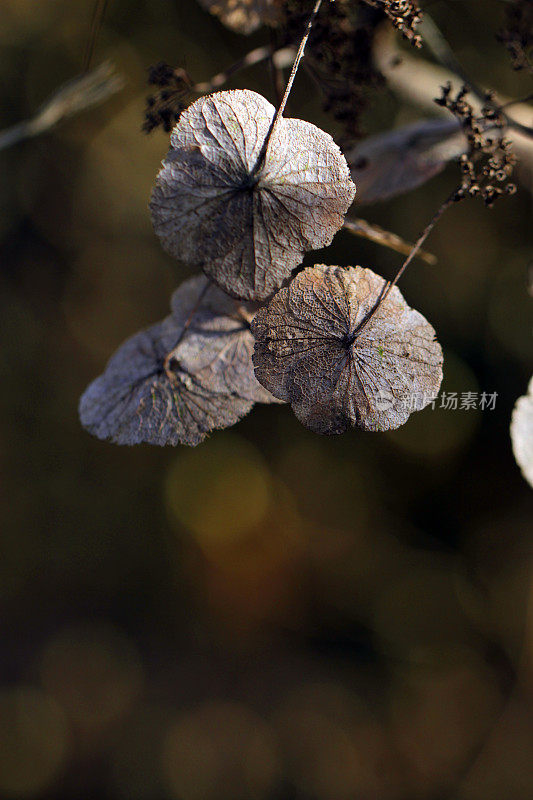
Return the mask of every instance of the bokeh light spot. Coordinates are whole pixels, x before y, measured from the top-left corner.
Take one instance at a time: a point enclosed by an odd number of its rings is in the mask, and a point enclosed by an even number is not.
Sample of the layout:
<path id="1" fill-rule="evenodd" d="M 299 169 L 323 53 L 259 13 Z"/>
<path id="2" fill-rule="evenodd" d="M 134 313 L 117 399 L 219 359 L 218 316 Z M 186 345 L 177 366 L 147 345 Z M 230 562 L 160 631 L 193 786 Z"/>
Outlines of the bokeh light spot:
<path id="1" fill-rule="evenodd" d="M 245 707 L 236 703 L 207 703 L 177 720 L 168 731 L 162 755 L 162 768 L 172 795 L 177 800 L 259 800 L 270 797 L 279 775 L 279 765 L 274 737 L 267 723 L 257 715 Z"/>
<path id="2" fill-rule="evenodd" d="M 30 687 L 17 687 L 0 690 L 0 793 L 1 797 L 12 796 L 31 797 L 40 793 L 47 789 L 61 770 L 67 754 L 68 744 L 68 728 L 65 716 L 55 700 L 40 690 Z"/>
<path id="3" fill-rule="evenodd" d="M 181 452 L 172 465 L 167 476 L 165 491 L 167 504 L 172 517 L 195 535 L 201 547 L 209 551 L 214 547 L 226 545 L 243 537 L 265 517 L 271 497 L 271 483 L 269 473 L 258 451 L 244 439 L 234 434 L 219 434 L 200 448 Z"/>
<path id="4" fill-rule="evenodd" d="M 110 626 L 70 628 L 63 631 L 51 640 L 45 649 L 42 660 L 42 681 L 48 692 L 56 699 L 72 721 L 78 733 L 90 739 L 99 735 L 111 724 L 122 717 L 129 709 L 139 693 L 142 682 L 142 669 L 137 652 L 129 640 L 118 630 Z"/>

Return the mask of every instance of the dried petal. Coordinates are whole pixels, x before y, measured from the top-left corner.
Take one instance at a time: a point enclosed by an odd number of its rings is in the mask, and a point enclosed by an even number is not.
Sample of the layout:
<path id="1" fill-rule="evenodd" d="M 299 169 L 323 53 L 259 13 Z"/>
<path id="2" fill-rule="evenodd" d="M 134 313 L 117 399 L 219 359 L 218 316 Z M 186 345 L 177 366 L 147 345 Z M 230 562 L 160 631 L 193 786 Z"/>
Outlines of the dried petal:
<path id="1" fill-rule="evenodd" d="M 154 227 L 165 249 L 188 264 L 199 266 L 225 291 L 238 298 L 265 300 L 279 287 L 301 261 L 304 252 L 330 244 L 354 198 L 355 191 L 344 156 L 330 136 L 312 124 L 299 120 L 281 119 L 272 134 L 263 164 L 254 174 L 275 110 L 261 95 L 247 90 L 219 92 L 198 100 L 182 115 L 171 136 L 171 149 L 158 176 L 150 204 Z"/>
<path id="2" fill-rule="evenodd" d="M 359 267 L 340 267 L 319 265 L 305 269 L 286 287 L 280 290 L 265 308 L 259 310 L 251 325 L 256 344 L 253 359 L 258 380 L 278 398 L 290 402 L 298 418 L 313 431 L 326 434 L 342 433 L 353 425 L 372 431 L 394 429 L 405 423 L 412 411 L 422 409 L 436 397 L 442 378 L 442 352 L 432 327 L 421 314 L 409 307 L 395 286 L 368 323 L 358 332 L 358 328 L 373 307 L 384 285 L 384 279 L 367 269 Z"/>
<path id="3" fill-rule="evenodd" d="M 533 377 L 528 385 L 528 394 L 518 398 L 513 411 L 510 431 L 514 456 L 521 470 L 524 477 L 532 487 L 533 485 Z"/>
<path id="4" fill-rule="evenodd" d="M 369 204 L 387 199 L 412 190 L 423 184 L 442 171 L 451 160 L 458 158 L 469 149 L 466 139 L 455 120 L 430 120 L 426 119 L 385 133 L 376 135 L 362 141 L 348 156 L 352 176 L 358 188 L 358 204 Z"/>
<path id="5" fill-rule="evenodd" d="M 280 0 L 199 0 L 200 4 L 211 13 L 216 14 L 227 27 L 239 33 L 250 34 L 263 24 L 276 24 L 279 20 Z"/>
<path id="6" fill-rule="evenodd" d="M 188 280 L 173 294 L 172 314 L 164 320 L 133 336 L 120 347 L 110 360 L 104 373 L 89 386 L 80 401 L 80 418 L 83 425 L 98 438 L 111 440 L 119 444 L 135 444 L 143 442 L 160 445 L 197 444 L 212 430 L 231 426 L 249 412 L 255 402 L 270 402 L 275 399 L 255 380 L 251 358 L 253 341 L 247 322 L 235 315 L 237 304 L 213 286 L 207 287 L 207 279 L 201 276 Z"/>

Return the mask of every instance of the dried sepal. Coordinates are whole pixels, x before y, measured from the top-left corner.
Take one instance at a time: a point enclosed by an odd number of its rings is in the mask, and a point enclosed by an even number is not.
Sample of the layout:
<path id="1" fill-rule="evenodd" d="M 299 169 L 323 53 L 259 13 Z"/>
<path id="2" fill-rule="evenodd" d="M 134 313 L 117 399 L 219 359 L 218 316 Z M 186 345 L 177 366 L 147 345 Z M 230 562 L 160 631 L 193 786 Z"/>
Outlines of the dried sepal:
<path id="1" fill-rule="evenodd" d="M 354 198 L 355 191 L 344 156 L 329 135 L 306 121 L 281 118 L 274 130 L 261 166 L 256 168 L 276 109 L 261 95 L 248 90 L 223 91 L 198 100 L 182 115 L 171 136 L 171 149 L 157 178 L 150 205 L 154 227 L 165 249 L 175 257 L 191 265 L 201 266 L 209 277 L 232 296 L 250 300 L 265 300 L 278 288 L 301 261 L 304 252 L 330 244 Z"/>
<path id="2" fill-rule="evenodd" d="M 172 301 L 172 314 L 162 321 L 128 339 L 111 358 L 103 374 L 92 383 L 81 398 L 79 411 L 82 424 L 95 436 L 121 444 L 137 444 L 143 442 L 159 445 L 197 445 L 213 430 L 227 427 L 235 423 L 250 411 L 255 402 L 270 402 L 274 400 L 255 378 L 251 358 L 253 342 L 248 323 L 234 301 L 226 297 L 215 287 L 207 285 L 207 278 L 200 276 L 186 281 L 174 294 Z"/>
<path id="3" fill-rule="evenodd" d="M 460 158 L 468 149 L 467 141 L 456 120 L 425 119 L 387 132 L 369 137 L 357 145 L 347 156 L 353 179 L 357 186 L 357 202 L 362 205 L 382 201 L 417 188 L 442 171 L 450 161 Z"/>
<path id="4" fill-rule="evenodd" d="M 223 24 L 236 32 L 243 34 L 250 34 L 264 24 L 276 25 L 280 19 L 280 10 L 283 0 L 199 0 L 200 4 L 207 10 L 219 17 Z"/>
<path id="5" fill-rule="evenodd" d="M 181 326 L 187 324 L 186 332 L 172 352 L 172 357 L 178 361 L 182 369 L 205 388 L 217 393 L 235 395 L 246 400 L 265 403 L 276 402 L 275 398 L 258 382 L 255 376 L 252 361 L 254 341 L 250 331 L 250 322 L 256 309 L 250 304 L 241 306 L 202 276 L 196 276 L 183 283 L 174 293 L 171 300 L 172 314 L 163 322 L 164 342 L 171 349 L 181 333 Z M 201 294 L 201 302 L 196 305 Z"/>
<path id="6" fill-rule="evenodd" d="M 517 463 L 521 470 L 524 477 L 533 488 L 533 377 L 528 385 L 528 394 L 520 397 L 517 401 L 513 410 L 510 429 L 513 452 Z"/>
<path id="7" fill-rule="evenodd" d="M 290 403 L 297 417 L 311 430 L 324 434 L 342 433 L 352 425 L 371 431 L 394 429 L 405 423 L 412 412 L 423 408 L 436 397 L 442 378 L 442 352 L 432 327 L 422 315 L 408 306 L 395 286 L 367 324 L 360 327 L 374 306 L 383 288 L 385 280 L 368 269 L 319 265 L 305 269 L 286 287 L 280 290 L 265 308 L 260 309 L 252 323 L 252 332 L 256 340 L 253 359 L 258 380 L 277 397 Z"/>

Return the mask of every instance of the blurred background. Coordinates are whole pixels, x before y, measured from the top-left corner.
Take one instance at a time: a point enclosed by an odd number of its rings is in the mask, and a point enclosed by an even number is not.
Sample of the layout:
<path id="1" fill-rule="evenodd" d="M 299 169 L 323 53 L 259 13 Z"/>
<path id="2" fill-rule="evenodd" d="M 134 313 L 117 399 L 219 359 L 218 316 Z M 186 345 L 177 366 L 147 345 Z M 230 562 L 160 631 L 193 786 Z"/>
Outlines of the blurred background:
<path id="1" fill-rule="evenodd" d="M 0 151 L 0 453 L 2 520 L 0 547 L 0 797 L 5 798 L 108 798 L 140 800 L 527 800 L 533 796 L 533 663 L 531 493 L 512 457 L 508 425 L 516 397 L 525 392 L 531 369 L 531 299 L 527 290 L 531 253 L 531 195 L 523 188 L 490 211 L 471 201 L 449 211 L 427 244 L 439 264 L 413 263 L 400 286 L 407 300 L 431 321 L 445 350 L 444 392 L 498 393 L 495 410 L 424 410 L 397 432 L 324 438 L 308 433 L 285 406 L 259 406 L 234 429 L 217 433 L 196 449 L 121 448 L 92 439 L 78 424 L 78 397 L 126 336 L 167 315 L 169 295 L 189 272 L 162 251 L 152 231 L 146 203 L 169 137 L 159 129 L 149 136 L 141 133 L 148 66 L 162 60 L 186 68 L 196 81 L 205 80 L 268 39 L 264 30 L 248 38 L 231 33 L 192 0 L 112 0 L 96 45 L 93 64 L 111 59 L 126 82 L 123 91 L 43 135 Z M 0 33 L 0 129 L 26 119 L 63 83 L 81 72 L 93 8 L 91 0 L 3 0 Z M 506 50 L 493 39 L 502 22 L 502 2 L 432 2 L 432 13 L 473 79 L 517 98 L 532 90 L 526 79 L 512 72 Z M 458 179 L 454 165 L 424 186 L 398 199 L 360 210 L 362 216 L 413 241 Z M 341 232 L 330 249 L 307 261 L 368 266 L 386 276 L 394 275 L 402 257 Z M 386 90 L 376 93 L 364 121 L 369 134 L 417 119 L 421 114 Z M 337 134 L 339 128 L 323 112 L 311 79 L 300 71 L 290 110 Z M 229 84 L 273 94 L 264 65 L 238 75 Z"/>

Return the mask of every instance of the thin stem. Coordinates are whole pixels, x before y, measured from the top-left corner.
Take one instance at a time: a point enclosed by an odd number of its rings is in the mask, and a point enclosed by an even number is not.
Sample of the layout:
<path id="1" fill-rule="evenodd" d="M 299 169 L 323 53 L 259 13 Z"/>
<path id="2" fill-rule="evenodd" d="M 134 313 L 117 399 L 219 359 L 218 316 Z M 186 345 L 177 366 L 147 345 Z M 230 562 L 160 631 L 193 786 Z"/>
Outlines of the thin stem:
<path id="1" fill-rule="evenodd" d="M 440 207 L 434 215 L 416 242 L 409 255 L 392 281 L 385 282 L 375 304 L 368 314 L 354 331 L 350 338 L 354 340 L 365 327 L 377 311 L 380 306 L 386 299 L 392 289 L 397 283 L 409 265 L 418 253 L 431 232 L 444 213 L 455 201 L 457 194 L 456 189 Z"/>
<path id="2" fill-rule="evenodd" d="M 123 81 L 120 75 L 115 74 L 112 63 L 105 62 L 97 68 L 81 75 L 61 86 L 31 119 L 22 121 L 11 127 L 0 132 L 0 151 L 22 141 L 39 135 L 51 129 L 61 121 L 103 101 L 123 87 Z"/>
<path id="3" fill-rule="evenodd" d="M 250 176 L 255 176 L 261 167 L 267 152 L 269 143 L 274 131 L 280 120 L 283 114 L 301 61 L 304 55 L 305 49 L 316 17 L 322 4 L 322 0 L 316 0 L 313 10 L 309 18 L 305 32 L 297 52 L 282 100 L 273 118 L 266 136 L 258 158 L 254 168 Z"/>
<path id="4" fill-rule="evenodd" d="M 282 69 L 276 65 L 273 55 L 278 49 L 278 37 L 276 31 L 271 27 L 270 32 L 271 53 L 268 60 L 274 93 L 277 105 L 282 103 L 284 78 Z"/>
<path id="5" fill-rule="evenodd" d="M 83 67 L 83 72 L 87 72 L 90 68 L 95 46 L 103 21 L 106 11 L 108 0 L 96 0 L 93 11 L 90 28 L 89 36 L 84 56 Z"/>
<path id="6" fill-rule="evenodd" d="M 248 310 L 244 304 L 240 301 L 235 300 L 236 305 L 235 318 L 242 322 L 243 322 L 249 329 L 255 313 Z"/>
<path id="7" fill-rule="evenodd" d="M 482 103 L 486 103 L 486 93 L 468 76 L 441 32 L 431 17 L 426 13 L 420 27 L 425 42 L 437 61 L 457 76 Z M 533 137 L 533 129 L 509 116 L 503 110 L 509 103 L 502 105 L 494 103 L 493 107 L 502 113 L 507 125 L 529 137 Z"/>
<path id="8" fill-rule="evenodd" d="M 513 105 L 521 103 L 525 103 L 533 100 L 533 92 L 521 98 L 513 99 L 509 100 L 500 106 L 499 105 L 499 110 L 503 110 Z"/>
<path id="9" fill-rule="evenodd" d="M 442 33 L 430 15 L 426 10 L 419 28 L 424 42 L 428 48 L 438 62 L 451 71 L 464 83 L 468 85 L 471 91 L 480 99 L 484 99 L 484 93 L 479 86 L 472 81 L 465 71 Z"/>
<path id="10" fill-rule="evenodd" d="M 290 47 L 286 47 L 273 51 L 269 45 L 256 48 L 252 50 L 243 57 L 230 66 L 224 71 L 213 76 L 209 81 L 197 83 L 192 87 L 192 91 L 201 94 L 209 93 L 226 84 L 230 77 L 237 72 L 247 67 L 255 65 L 271 58 L 275 66 L 279 69 L 284 66 L 288 66 L 292 61 L 294 50 Z"/>
<path id="11" fill-rule="evenodd" d="M 342 227 L 351 234 L 359 236 L 375 243 L 381 245 L 404 255 L 409 255 L 413 247 L 412 243 L 406 241 L 396 234 L 386 230 L 379 226 L 360 218 L 355 219 L 346 219 Z M 424 250 L 420 250 L 417 255 L 422 260 L 431 265 L 435 265 L 437 261 L 436 257 L 432 254 Z"/>

